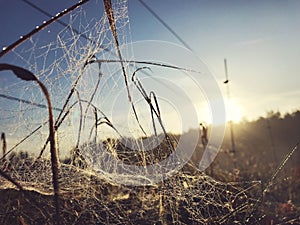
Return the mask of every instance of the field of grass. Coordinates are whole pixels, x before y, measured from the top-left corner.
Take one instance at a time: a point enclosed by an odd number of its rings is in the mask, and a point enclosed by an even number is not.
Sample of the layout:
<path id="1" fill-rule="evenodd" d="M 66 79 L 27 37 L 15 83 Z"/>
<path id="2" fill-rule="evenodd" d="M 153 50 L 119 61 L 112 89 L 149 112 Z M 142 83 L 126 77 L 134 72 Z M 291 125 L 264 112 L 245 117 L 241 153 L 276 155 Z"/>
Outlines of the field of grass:
<path id="1" fill-rule="evenodd" d="M 226 151 L 229 140 L 226 135 L 220 152 L 211 166 L 203 172 L 197 171 L 197 163 L 191 161 L 173 175 L 159 183 L 140 186 L 127 186 L 114 183 L 105 174 L 97 173 L 92 169 L 85 166 L 75 166 L 70 163 L 70 159 L 65 159 L 60 166 L 59 183 L 61 188 L 60 193 L 59 224 L 66 224 L 226 224 L 300 224 L 300 218 L 300 168 L 297 163 L 299 153 L 296 145 L 293 154 L 287 157 L 288 153 L 286 149 L 277 152 L 279 164 L 274 163 L 271 147 L 266 153 L 260 152 L 260 148 L 244 150 L 241 146 L 248 146 L 245 140 L 239 139 L 241 125 L 236 125 L 237 148 L 239 152 L 233 155 Z M 24 188 L 20 191 L 10 182 L 2 178 L 0 180 L 2 206 L 0 210 L 0 224 L 54 224 L 57 218 L 53 196 L 51 161 L 42 158 L 37 160 L 24 153 L 10 155 L 9 159 L 2 162 L 2 169 L 6 172 Z M 137 154 L 126 151 L 120 151 L 118 146 L 114 146 L 116 150 L 115 156 L 127 163 L 140 164 L 143 159 Z M 166 152 L 166 145 L 162 143 L 161 148 L 144 157 L 150 161 L 156 156 L 165 156 L 169 154 L 158 154 L 162 151 Z M 276 120 L 280 120 L 281 124 L 298 121 L 299 113 L 294 113 L 294 121 L 290 121 L 283 118 L 273 118 L 272 123 Z M 281 146 L 287 141 L 276 136 L 276 127 L 274 124 L 273 128 L 276 140 Z M 258 121 L 252 121 L 243 125 L 247 132 L 251 132 L 250 127 Z M 259 136 L 263 135 L 264 130 L 254 130 Z M 201 152 L 202 147 L 200 141 L 196 151 Z M 257 138 L 257 146 L 260 146 L 267 140 L 263 139 L 261 144 Z M 132 176 L 120 179 L 140 179 Z M 116 172 L 115 176 L 122 176 Z M 267 154 L 271 157 L 262 157 Z M 290 139 L 294 138 L 291 134 Z"/>

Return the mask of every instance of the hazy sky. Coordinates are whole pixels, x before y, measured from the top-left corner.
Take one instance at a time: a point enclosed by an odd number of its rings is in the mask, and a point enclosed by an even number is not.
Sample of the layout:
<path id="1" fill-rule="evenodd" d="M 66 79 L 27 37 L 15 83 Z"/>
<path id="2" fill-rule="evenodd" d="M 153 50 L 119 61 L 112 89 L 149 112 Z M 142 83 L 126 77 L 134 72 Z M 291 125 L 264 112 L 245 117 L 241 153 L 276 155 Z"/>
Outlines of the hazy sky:
<path id="1" fill-rule="evenodd" d="M 240 117 L 254 118 L 261 115 L 265 115 L 268 110 L 278 110 L 285 112 L 299 109 L 300 91 L 300 62 L 300 0 L 254 0 L 250 1 L 240 0 L 190 0 L 186 1 L 178 0 L 144 0 L 192 49 L 196 54 L 209 68 L 216 78 L 225 95 L 224 74 L 224 58 L 227 58 L 230 83 L 230 90 L 235 109 L 239 111 Z M 44 20 L 49 18 L 20 0 L 1 0 L 0 4 L 2 11 L 0 15 L 0 46 L 4 47 L 16 40 L 19 36 L 27 33 Z M 153 40 L 161 40 L 181 44 L 138 0 L 129 0 L 129 16 L 132 41 Z M 77 1 L 44 0 L 36 1 L 30 0 L 44 10 L 53 15 L 76 2 Z M 90 17 L 102 13 L 102 1 L 96 1 L 92 0 L 84 6 Z M 97 8 L 93 3 L 97 2 Z"/>
<path id="2" fill-rule="evenodd" d="M 169 0 L 165 1 L 145 1 L 165 22 L 181 36 L 184 40 L 208 66 L 219 81 L 221 88 L 224 77 L 224 69 L 223 60 L 227 57 L 230 82 L 230 89 L 233 100 L 239 105 L 242 116 L 250 118 L 265 114 L 269 110 L 292 111 L 299 108 L 300 92 L 300 62 L 300 1 L 262 0 L 245 1 L 241 0 L 226 0 L 222 1 L 214 0 L 186 1 Z M 179 43 L 177 39 L 154 18 L 141 4 L 130 1 L 129 6 L 135 6 L 129 9 L 130 14 L 133 40 L 139 40 L 145 38 L 166 40 Z"/>

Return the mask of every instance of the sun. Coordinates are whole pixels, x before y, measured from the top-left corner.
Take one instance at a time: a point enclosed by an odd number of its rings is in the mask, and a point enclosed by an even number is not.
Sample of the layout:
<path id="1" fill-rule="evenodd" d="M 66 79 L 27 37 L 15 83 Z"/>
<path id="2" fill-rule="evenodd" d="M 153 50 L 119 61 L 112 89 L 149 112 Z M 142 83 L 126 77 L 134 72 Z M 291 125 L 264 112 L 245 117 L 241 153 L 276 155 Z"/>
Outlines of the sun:
<path id="1" fill-rule="evenodd" d="M 225 99 L 226 109 L 226 121 L 229 122 L 231 121 L 237 123 L 241 121 L 242 117 L 242 112 L 241 107 L 237 102 L 235 99 Z"/>
<path id="2" fill-rule="evenodd" d="M 242 121 L 244 116 L 243 112 L 243 106 L 235 99 L 231 99 L 229 100 L 225 97 L 223 97 L 221 102 L 222 106 L 224 103 L 225 109 L 225 122 L 224 120 L 217 122 L 219 120 L 214 120 L 211 105 L 209 102 L 199 102 L 195 103 L 197 110 L 199 121 L 204 122 L 207 124 L 213 124 L 218 125 L 230 122 L 231 121 L 234 123 L 238 123 Z M 223 118 L 223 116 L 219 118 Z"/>

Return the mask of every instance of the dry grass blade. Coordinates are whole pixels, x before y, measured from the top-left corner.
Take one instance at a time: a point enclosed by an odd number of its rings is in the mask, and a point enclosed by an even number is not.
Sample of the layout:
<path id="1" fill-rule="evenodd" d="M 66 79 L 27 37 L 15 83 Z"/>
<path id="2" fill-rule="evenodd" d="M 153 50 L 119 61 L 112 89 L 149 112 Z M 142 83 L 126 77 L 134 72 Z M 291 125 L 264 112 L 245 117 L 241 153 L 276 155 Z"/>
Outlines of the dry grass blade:
<path id="1" fill-rule="evenodd" d="M 87 40 L 96 45 L 99 43 L 97 43 L 89 37 L 83 33 L 82 33 L 78 30 L 69 25 L 61 20 L 57 19 L 56 22 L 64 27 L 69 29 L 76 34 L 80 35 L 80 37 L 82 37 Z M 42 13 L 50 18 L 54 17 L 46 11 L 29 1 L 27 0 L 21 0 L 33 8 Z M 107 48 L 103 47 L 100 45 L 99 47 L 105 51 L 109 52 L 110 50 Z"/>
<path id="2" fill-rule="evenodd" d="M 52 171 L 53 179 L 54 197 L 56 212 L 56 216 L 55 220 L 58 225 L 60 223 L 59 202 L 59 188 L 58 175 L 59 171 L 58 166 L 58 159 L 56 147 L 55 136 L 55 132 L 53 118 L 52 107 L 51 103 L 50 96 L 47 89 L 43 83 L 39 81 L 35 75 L 29 71 L 20 67 L 8 64 L 0 64 L 0 71 L 5 70 L 10 70 L 19 78 L 26 81 L 34 81 L 38 83 L 47 100 L 49 117 L 48 119 L 49 123 L 49 133 L 50 149 L 51 155 Z M 4 178 L 9 179 L 6 175 L 1 172 L 1 175 L 6 177 Z"/>
<path id="3" fill-rule="evenodd" d="M 147 93 L 145 89 L 142 84 L 136 76 L 136 73 L 144 69 L 151 69 L 147 67 L 144 67 L 136 69 L 132 76 L 132 80 L 139 91 L 149 106 L 150 108 L 152 121 L 155 134 L 157 137 L 157 135 L 154 118 L 153 113 L 155 114 L 158 120 L 164 134 L 169 144 L 173 151 L 175 150 L 170 138 L 168 134 L 167 133 L 162 121 L 159 107 L 157 99 L 155 94 L 152 90 L 149 95 Z M 155 108 L 153 105 L 151 101 L 151 97 L 153 97 L 155 104 Z M 134 107 L 133 108 L 137 119 L 137 116 Z M 139 123 L 138 119 L 137 120 Z"/>
<path id="4" fill-rule="evenodd" d="M 2 52 L 0 52 L 0 58 L 21 44 L 25 41 L 27 40 L 35 34 L 47 27 L 49 25 L 65 15 L 69 13 L 78 7 L 84 4 L 90 0 L 83 0 L 78 3 L 65 10 L 60 13 L 57 14 L 49 20 L 44 23 L 40 26 L 38 26 L 33 30 L 27 34 L 23 36 L 18 40 L 12 44 L 5 48 L 4 48 Z"/>
<path id="5" fill-rule="evenodd" d="M 118 56 L 120 60 L 119 62 L 121 63 L 122 71 L 124 76 L 126 88 L 127 88 L 127 92 L 129 101 L 131 102 L 131 97 L 129 89 L 127 77 L 124 65 L 124 62 L 122 58 L 120 47 L 116 30 L 116 26 L 114 17 L 113 12 L 111 0 L 104 0 L 104 5 L 106 13 L 107 16 L 109 21 L 110 27 L 114 37 L 115 43 L 117 48 Z"/>
<path id="6" fill-rule="evenodd" d="M 191 47 L 174 31 L 162 18 L 149 7 L 149 5 L 147 5 L 144 1 L 140 0 L 138 1 L 155 17 L 165 28 L 169 30 L 169 32 L 173 34 L 185 47 L 191 51 L 193 51 Z"/>
<path id="7" fill-rule="evenodd" d="M 37 79 L 34 74 L 29 71 L 17 66 L 12 65 L 8 64 L 0 64 L 0 71 L 6 70 L 10 70 L 19 78 L 26 81 L 36 81 Z"/>
<path id="8" fill-rule="evenodd" d="M 81 136 L 83 119 L 82 115 L 83 117 L 83 107 L 81 101 L 79 92 L 76 89 L 76 93 L 78 98 L 78 102 L 80 110 L 80 116 L 79 125 L 78 132 L 77 141 L 75 149 L 79 149 L 80 140 Z"/>
<path id="9" fill-rule="evenodd" d="M 83 75 L 84 70 L 88 64 L 88 63 L 90 60 L 95 58 L 94 54 L 90 54 L 87 58 L 87 59 L 83 66 L 80 70 L 79 76 L 77 78 L 73 84 L 71 89 L 62 108 L 62 109 L 59 114 L 56 120 L 56 123 L 55 123 L 57 126 L 58 121 L 61 121 L 61 117 L 63 116 L 63 112 L 64 112 L 75 91 L 78 84 Z"/>
<path id="10" fill-rule="evenodd" d="M 91 96 L 89 101 L 88 102 L 88 106 L 86 108 L 84 115 L 84 125 L 85 123 L 85 118 L 86 120 L 88 110 L 91 104 L 92 103 L 97 91 L 99 88 L 101 79 L 103 75 L 101 71 L 101 63 L 98 63 L 98 71 L 99 69 L 98 77 L 94 90 Z M 93 57 L 96 58 L 96 56 Z"/>
<path id="11" fill-rule="evenodd" d="M 97 126 L 99 126 L 103 124 L 106 124 L 107 125 L 117 132 L 117 133 L 122 139 L 122 136 L 112 123 L 106 118 L 105 117 L 105 121 L 100 121 L 98 120 Z"/>
<path id="12" fill-rule="evenodd" d="M 0 176 L 1 176 L 12 183 L 21 190 L 23 190 L 23 187 L 16 181 L 7 174 L 1 169 L 0 170 Z"/>
<path id="13" fill-rule="evenodd" d="M 6 137 L 4 132 L 1 133 L 1 137 L 2 143 L 3 141 L 2 148 L 3 156 L 7 155 L 6 154 L 7 146 L 6 141 Z"/>
<path id="14" fill-rule="evenodd" d="M 257 208 L 258 208 L 260 203 L 263 201 L 265 194 L 268 190 L 273 184 L 274 181 L 278 174 L 284 167 L 288 161 L 298 148 L 299 148 L 300 140 L 299 140 L 290 151 L 286 154 L 284 158 L 281 162 L 280 164 L 272 175 L 271 177 L 265 186 L 262 191 L 262 193 L 260 197 L 257 201 L 257 202 L 253 207 L 247 219 L 248 220 L 253 217 L 254 217 L 254 213 Z"/>
<path id="15" fill-rule="evenodd" d="M 145 91 L 140 83 L 138 79 L 135 78 L 136 73 L 144 69 L 149 69 L 150 71 L 152 70 L 148 67 L 142 67 L 137 69 L 136 69 L 133 74 L 131 78 L 132 81 L 143 96 L 146 100 L 147 99 L 147 95 Z M 140 122 L 134 105 L 132 101 L 131 105 L 135 116 L 135 118 L 139 125 L 140 129 L 141 129 L 145 136 L 147 136 L 147 135 Z"/>
<path id="16" fill-rule="evenodd" d="M 176 69 L 176 70 L 180 70 L 188 72 L 198 73 L 201 74 L 201 72 L 195 70 L 182 67 L 172 65 L 163 63 L 149 61 L 133 60 L 106 60 L 103 59 L 99 60 L 92 60 L 87 63 L 96 63 L 94 62 L 103 63 L 117 63 L 121 62 L 131 64 L 141 64 L 157 66 L 165 68 Z"/>
<path id="17" fill-rule="evenodd" d="M 43 127 L 43 125 L 44 125 L 49 121 L 44 122 L 42 125 L 40 125 L 35 129 L 31 132 L 25 137 L 16 144 L 8 151 L 7 151 L 5 155 L 3 155 L 1 159 L 5 158 L 5 157 L 15 149 L 21 144 L 29 138 Z"/>
<path id="18" fill-rule="evenodd" d="M 0 94 L 0 97 L 3 98 L 14 101 L 21 103 L 23 103 L 34 106 L 41 108 L 46 108 L 49 106 L 42 104 L 41 104 L 34 102 L 19 98 L 18 98 L 4 94 Z M 59 111 L 59 112 L 63 110 L 62 109 L 54 107 L 52 107 L 52 110 Z"/>

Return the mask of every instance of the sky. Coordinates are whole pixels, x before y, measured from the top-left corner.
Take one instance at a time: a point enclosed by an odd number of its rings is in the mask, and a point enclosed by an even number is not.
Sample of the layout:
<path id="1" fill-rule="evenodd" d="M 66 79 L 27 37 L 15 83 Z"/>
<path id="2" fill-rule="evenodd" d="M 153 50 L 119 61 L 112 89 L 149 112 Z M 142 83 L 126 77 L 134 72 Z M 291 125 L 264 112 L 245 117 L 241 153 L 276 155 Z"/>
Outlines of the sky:
<path id="1" fill-rule="evenodd" d="M 299 87 L 300 81 L 300 65 L 298 61 L 300 57 L 300 29 L 300 2 L 296 0 L 255 0 L 251 1 L 235 0 L 220 1 L 216 0 L 191 0 L 187 1 L 173 0 L 155 1 L 145 0 L 143 1 L 188 44 L 194 52 L 209 68 L 219 83 L 221 89 L 226 96 L 226 89 L 222 82 L 225 78 L 224 67 L 224 58 L 227 58 L 230 83 L 231 100 L 239 112 L 239 117 L 245 117 L 249 119 L 253 119 L 259 116 L 263 116 L 270 110 L 285 112 L 291 112 L 299 108 L 300 91 Z M 0 46 L 4 47 L 16 40 L 21 35 L 25 34 L 48 17 L 39 12 L 24 2 L 15 0 L 9 1 L 0 0 L 3 11 L 0 16 L 1 33 L 0 38 Z M 128 5 L 131 37 L 132 41 L 158 40 L 181 44 L 138 0 L 129 0 Z M 31 1 L 36 5 L 53 15 L 77 1 L 44 1 Z M 96 4 L 92 1 L 83 6 L 91 15 L 99 13 L 98 8 L 92 6 Z M 97 5 L 101 8 L 102 1 L 95 1 Z"/>
<path id="2" fill-rule="evenodd" d="M 300 0 L 254 0 L 250 1 L 240 0 L 189 0 L 185 1 L 179 0 L 143 0 L 182 40 L 189 45 L 192 51 L 191 58 L 184 58 L 179 49 L 176 53 L 166 48 L 159 53 L 159 48 L 147 49 L 148 56 L 165 59 L 165 52 L 169 54 L 170 62 L 180 61 L 181 65 L 187 67 L 196 56 L 199 60 L 199 65 L 195 65 L 205 74 L 211 74 L 214 78 L 227 103 L 226 85 L 223 83 L 225 79 L 224 61 L 226 57 L 228 69 L 230 97 L 228 118 L 236 122 L 244 118 L 250 120 L 263 116 L 269 111 L 292 112 L 300 108 L 299 102 L 300 96 L 300 78 L 299 74 L 300 66 L 299 60 L 300 56 Z M 22 0 L 14 0 L 8 1 L 0 0 L 0 4 L 2 11 L 0 15 L 0 48 L 7 46 L 49 18 Z M 128 7 L 129 25 L 127 43 L 137 47 L 139 42 L 150 43 L 168 43 L 172 46 L 183 46 L 181 42 L 156 18 L 143 6 L 139 0 L 128 0 Z M 28 0 L 48 13 L 54 15 L 78 1 L 42 0 Z M 103 12 L 103 6 L 102 1 L 92 0 L 83 6 L 87 14 L 88 19 L 101 16 Z M 63 27 L 58 24 L 47 31 L 49 36 L 57 34 Z M 175 80 L 181 83 L 186 91 L 190 85 L 182 80 Z M 196 107 L 202 107 L 203 111 L 207 111 L 200 101 L 195 103 Z M 0 59 L 0 62 L 6 62 L 10 57 Z M 202 114 L 197 112 L 199 117 L 207 117 Z M 195 97 L 198 93 L 192 93 L 191 96 Z M 61 18 L 63 22 L 68 22 L 65 18 Z M 4 83 L 2 78 L 2 87 Z M 202 96 L 198 98 L 206 98 Z"/>
<path id="3" fill-rule="evenodd" d="M 219 82 L 221 88 L 225 76 L 223 60 L 227 59 L 230 84 L 231 99 L 238 105 L 241 116 L 251 119 L 264 115 L 271 110 L 285 112 L 290 112 L 299 108 L 300 90 L 299 86 L 300 82 L 300 65 L 298 61 L 300 54 L 300 13 L 300 1 L 256 0 L 252 1 L 234 0 L 218 1 L 214 0 L 206 1 L 178 1 L 145 1 L 190 47 L 208 66 Z M 133 39 L 144 39 L 147 32 L 147 38 L 171 41 L 179 43 L 177 39 L 160 23 L 140 4 L 136 4 L 136 11 L 128 9 L 133 23 L 131 23 Z"/>

